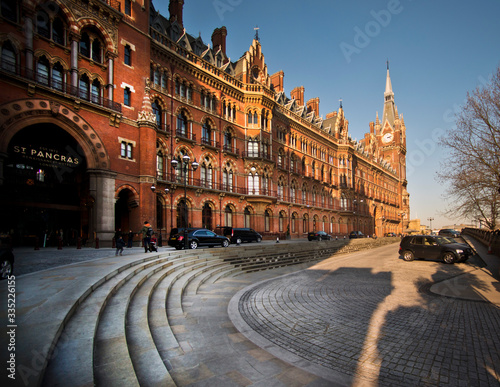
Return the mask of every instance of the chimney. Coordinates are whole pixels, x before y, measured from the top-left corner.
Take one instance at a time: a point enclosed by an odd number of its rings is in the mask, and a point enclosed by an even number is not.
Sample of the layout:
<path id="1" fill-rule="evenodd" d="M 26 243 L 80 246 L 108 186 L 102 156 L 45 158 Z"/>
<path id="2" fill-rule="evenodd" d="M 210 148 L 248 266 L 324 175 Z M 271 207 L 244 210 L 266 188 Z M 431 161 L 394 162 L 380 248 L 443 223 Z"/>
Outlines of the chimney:
<path id="1" fill-rule="evenodd" d="M 304 104 L 304 88 L 305 87 L 301 86 L 293 89 L 291 93 L 291 98 L 296 100 L 299 106 L 303 106 Z"/>
<path id="2" fill-rule="evenodd" d="M 284 90 L 284 73 L 283 71 L 279 71 L 271 76 L 270 78 L 271 80 L 271 84 L 274 89 L 275 93 L 283 92 Z"/>
<path id="3" fill-rule="evenodd" d="M 215 51 L 217 52 L 219 48 L 220 48 L 224 55 L 226 56 L 226 42 L 227 30 L 225 26 L 224 26 L 220 28 L 216 28 L 213 32 L 211 39 L 212 39 L 212 44 Z"/>
<path id="4" fill-rule="evenodd" d="M 179 25 L 183 28 L 183 10 L 184 0 L 170 0 L 169 7 L 170 19 L 171 23 L 175 19 Z"/>
<path id="5" fill-rule="evenodd" d="M 312 111 L 314 111 L 315 115 L 318 116 L 319 116 L 319 103 L 320 101 L 318 97 L 310 99 L 307 103 L 307 111 L 308 113 Z"/>

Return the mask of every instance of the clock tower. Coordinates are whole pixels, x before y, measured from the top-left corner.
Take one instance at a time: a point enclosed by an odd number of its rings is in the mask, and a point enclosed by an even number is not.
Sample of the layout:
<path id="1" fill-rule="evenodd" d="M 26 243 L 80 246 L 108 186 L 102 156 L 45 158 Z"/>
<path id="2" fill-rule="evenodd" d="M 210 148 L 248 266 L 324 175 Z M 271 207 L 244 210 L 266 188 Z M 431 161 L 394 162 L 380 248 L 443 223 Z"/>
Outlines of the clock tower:
<path id="1" fill-rule="evenodd" d="M 377 113 L 374 129 L 380 159 L 384 160 L 387 163 L 395 170 L 398 180 L 398 187 L 400 204 L 398 202 L 399 211 L 403 225 L 407 224 L 410 215 L 409 200 L 409 194 L 407 190 L 406 169 L 406 129 L 403 115 L 399 115 L 397 107 L 395 103 L 389 69 L 389 63 L 387 63 L 386 88 L 385 86 L 383 113 L 380 121 Z"/>

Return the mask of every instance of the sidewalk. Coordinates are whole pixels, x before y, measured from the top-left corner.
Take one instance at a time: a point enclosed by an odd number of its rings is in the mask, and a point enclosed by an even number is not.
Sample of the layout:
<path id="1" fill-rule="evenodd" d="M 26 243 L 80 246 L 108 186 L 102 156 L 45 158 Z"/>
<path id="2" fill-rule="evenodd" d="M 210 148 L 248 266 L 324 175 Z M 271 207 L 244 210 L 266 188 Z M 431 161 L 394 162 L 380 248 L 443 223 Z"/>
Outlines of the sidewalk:
<path id="1" fill-rule="evenodd" d="M 475 239 L 469 236 L 463 236 L 472 248 L 476 249 L 477 254 L 483 263 L 482 267 L 477 267 L 456 277 L 435 284 L 430 288 L 431 292 L 444 296 L 476 301 L 487 301 L 500 307 L 500 258 L 494 255 L 488 253 L 487 248 Z"/>

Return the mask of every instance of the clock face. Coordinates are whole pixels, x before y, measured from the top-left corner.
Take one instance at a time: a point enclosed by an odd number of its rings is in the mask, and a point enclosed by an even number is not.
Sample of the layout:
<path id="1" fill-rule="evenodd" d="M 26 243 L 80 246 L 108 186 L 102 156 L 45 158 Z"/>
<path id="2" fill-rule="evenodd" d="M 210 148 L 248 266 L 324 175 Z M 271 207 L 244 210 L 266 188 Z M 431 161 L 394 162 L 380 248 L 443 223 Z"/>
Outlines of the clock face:
<path id="1" fill-rule="evenodd" d="M 385 133 L 387 134 L 383 135 L 382 141 L 385 143 L 387 143 L 391 141 L 392 141 L 393 137 L 393 134 L 391 133 Z"/>

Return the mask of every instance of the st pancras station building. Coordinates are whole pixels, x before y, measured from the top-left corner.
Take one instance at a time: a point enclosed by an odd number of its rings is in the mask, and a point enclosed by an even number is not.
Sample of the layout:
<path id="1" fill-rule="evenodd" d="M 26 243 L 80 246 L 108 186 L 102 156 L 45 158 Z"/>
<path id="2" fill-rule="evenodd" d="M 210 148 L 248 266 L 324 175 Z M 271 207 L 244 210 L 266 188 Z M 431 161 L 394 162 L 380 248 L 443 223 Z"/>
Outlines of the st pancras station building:
<path id="1" fill-rule="evenodd" d="M 210 43 L 188 33 L 183 24 L 183 0 L 170 0 L 169 15 L 161 15 L 150 0 L 1 0 L 0 17 L 0 233 L 11 237 L 16 245 L 33 245 L 37 239 L 49 244 L 59 234 L 67 244 L 100 242 L 101 246 L 110 246 L 116 229 L 138 232 L 146 220 L 165 239 L 174 227 L 251 227 L 267 238 L 305 238 L 308 232 L 321 230 L 340 238 L 354 231 L 381 236 L 390 232 L 403 233 L 410 217 L 406 175 L 406 126 L 396 107 L 388 67 L 384 92 L 380 90 L 382 115 L 374 114 L 375 121 L 366 124 L 369 130 L 359 142 L 349 136 L 349 121 L 342 105 L 324 117 L 319 114 L 319 98 L 306 99 L 303 85 L 285 92 L 283 71 L 270 74 L 257 33 L 240 59 L 232 62 L 226 54 L 227 27 L 216 25 Z"/>

